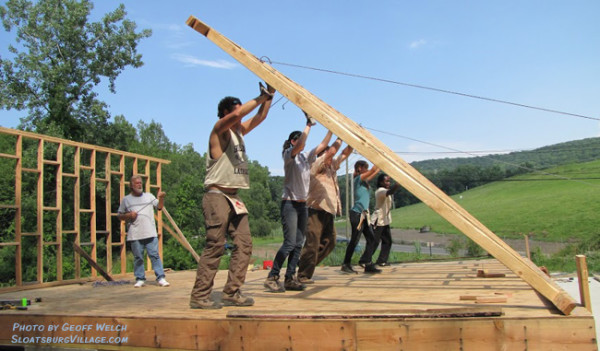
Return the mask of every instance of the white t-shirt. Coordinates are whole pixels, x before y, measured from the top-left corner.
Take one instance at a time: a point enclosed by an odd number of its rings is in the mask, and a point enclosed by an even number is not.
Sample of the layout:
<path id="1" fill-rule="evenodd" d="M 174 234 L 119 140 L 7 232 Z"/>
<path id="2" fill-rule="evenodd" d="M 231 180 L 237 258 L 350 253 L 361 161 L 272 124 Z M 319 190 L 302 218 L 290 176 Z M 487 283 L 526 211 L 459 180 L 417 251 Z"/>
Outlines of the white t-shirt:
<path id="1" fill-rule="evenodd" d="M 152 237 L 157 237 L 157 232 L 154 217 L 154 208 L 158 206 L 158 201 L 154 195 L 150 193 L 142 193 L 141 197 L 130 194 L 126 195 L 121 202 L 118 211 L 119 214 L 124 214 L 131 211 L 137 212 L 137 217 L 135 221 L 131 222 L 127 222 L 127 241 L 131 241 L 144 239 Z"/>
<path id="2" fill-rule="evenodd" d="M 392 203 L 392 195 L 386 196 L 388 189 L 381 187 L 376 190 L 375 195 L 376 204 L 375 205 L 375 210 L 372 216 L 372 223 L 374 223 L 378 226 L 390 225 L 392 219 L 391 215 Z"/>

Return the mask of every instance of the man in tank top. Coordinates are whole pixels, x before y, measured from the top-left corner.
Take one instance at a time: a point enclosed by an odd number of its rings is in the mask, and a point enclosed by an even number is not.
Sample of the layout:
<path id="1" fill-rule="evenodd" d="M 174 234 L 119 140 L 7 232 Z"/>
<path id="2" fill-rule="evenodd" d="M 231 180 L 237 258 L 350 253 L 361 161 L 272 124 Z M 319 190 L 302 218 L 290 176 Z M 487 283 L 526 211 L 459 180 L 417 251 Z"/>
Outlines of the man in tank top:
<path id="1" fill-rule="evenodd" d="M 207 160 L 207 172 L 205 180 L 205 193 L 202 204 L 206 229 L 206 243 L 199 262 L 195 281 L 190 300 L 190 308 L 215 309 L 225 306 L 251 306 L 255 303 L 251 297 L 243 295 L 240 289 L 244 283 L 252 249 L 252 244 L 246 207 L 237 194 L 238 189 L 249 189 L 248 164 L 243 137 L 260 124 L 267 116 L 275 90 L 271 86 L 264 87 L 260 84 L 261 92 L 259 96 L 243 104 L 238 98 L 226 97 L 221 100 L 218 106 L 219 119 L 210 133 Z M 225 250 L 226 235 L 233 239 L 234 247 L 231 254 L 228 278 L 223 290 L 221 302 L 211 299 L 211 293 L 218 267 Z M 258 107 L 257 115 L 242 122 L 242 118 Z"/>

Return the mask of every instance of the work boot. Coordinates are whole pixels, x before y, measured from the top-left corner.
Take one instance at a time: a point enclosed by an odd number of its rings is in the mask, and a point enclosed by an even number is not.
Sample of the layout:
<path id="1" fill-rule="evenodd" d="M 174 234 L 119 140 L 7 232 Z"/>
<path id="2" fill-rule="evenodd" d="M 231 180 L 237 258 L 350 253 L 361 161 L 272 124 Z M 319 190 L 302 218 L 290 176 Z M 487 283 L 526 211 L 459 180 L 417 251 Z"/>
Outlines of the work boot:
<path id="1" fill-rule="evenodd" d="M 297 278 L 299 283 L 304 284 L 314 284 L 314 280 L 306 277 L 300 276 Z"/>
<path id="2" fill-rule="evenodd" d="M 209 298 L 204 298 L 206 299 L 200 299 L 196 300 L 192 299 L 190 301 L 190 308 L 195 309 L 218 309 L 222 308 L 222 306 L 220 302 L 214 301 Z"/>
<path id="3" fill-rule="evenodd" d="M 241 291 L 240 289 L 233 294 L 229 295 L 230 294 L 223 294 L 222 301 L 223 306 L 238 306 L 236 307 L 250 306 L 254 305 L 254 299 L 248 296 L 244 296 Z"/>
<path id="4" fill-rule="evenodd" d="M 285 292 L 285 288 L 283 287 L 279 281 L 279 276 L 275 275 L 276 276 L 268 276 L 263 285 L 263 286 L 271 292 L 278 293 Z"/>
<path id="5" fill-rule="evenodd" d="M 375 264 L 371 263 L 365 266 L 364 273 L 368 273 L 373 274 L 380 273 L 383 271 L 380 269 L 376 268 Z"/>
<path id="6" fill-rule="evenodd" d="M 358 272 L 354 270 L 352 266 L 349 264 L 343 264 L 341 268 L 341 271 L 345 273 L 354 274 L 358 274 Z"/>
<path id="7" fill-rule="evenodd" d="M 306 286 L 298 281 L 295 276 L 293 277 L 287 277 L 285 278 L 285 282 L 284 284 L 285 290 L 296 291 L 301 291 L 305 290 Z"/>

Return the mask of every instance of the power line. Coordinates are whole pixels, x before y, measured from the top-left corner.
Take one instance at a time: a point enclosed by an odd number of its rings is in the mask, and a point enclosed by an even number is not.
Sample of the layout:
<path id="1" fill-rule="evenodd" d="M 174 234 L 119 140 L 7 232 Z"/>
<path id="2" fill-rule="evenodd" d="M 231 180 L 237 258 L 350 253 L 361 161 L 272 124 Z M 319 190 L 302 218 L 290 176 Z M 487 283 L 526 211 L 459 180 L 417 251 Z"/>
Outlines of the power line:
<path id="1" fill-rule="evenodd" d="M 536 110 L 575 117 L 600 121 L 600 118 L 599 118 L 557 110 L 535 106 L 498 99 L 463 93 L 455 91 L 431 87 L 422 85 L 403 82 L 351 73 L 337 71 L 295 64 L 273 61 L 272 64 L 277 64 L 292 67 L 317 71 L 352 77 L 377 81 L 393 84 L 416 88 L 438 92 L 466 97 L 493 102 L 516 106 Z"/>
<path id="2" fill-rule="evenodd" d="M 554 177 L 558 179 L 567 180 L 578 182 L 596 187 L 600 187 L 600 185 L 586 182 L 581 180 L 577 179 L 570 178 L 559 175 L 538 170 L 532 168 L 517 164 L 505 161 L 489 156 L 478 156 L 492 160 L 494 162 L 501 163 L 529 171 L 530 172 L 548 176 Z M 477 156 L 468 152 L 424 141 L 412 138 L 389 132 L 366 127 L 362 126 L 366 129 L 377 132 L 411 140 L 433 146 L 472 156 Z"/>

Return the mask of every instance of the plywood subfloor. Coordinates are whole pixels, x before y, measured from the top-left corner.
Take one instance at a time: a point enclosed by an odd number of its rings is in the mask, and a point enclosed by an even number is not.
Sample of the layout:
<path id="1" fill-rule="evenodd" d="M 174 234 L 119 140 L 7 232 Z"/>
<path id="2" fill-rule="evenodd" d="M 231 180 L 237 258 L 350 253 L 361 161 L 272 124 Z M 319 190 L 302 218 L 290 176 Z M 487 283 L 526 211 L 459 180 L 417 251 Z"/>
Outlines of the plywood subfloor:
<path id="1" fill-rule="evenodd" d="M 495 259 L 484 260 L 396 264 L 383 269 L 383 274 L 370 275 L 362 273 L 351 275 L 341 273 L 338 267 L 317 267 L 314 283 L 302 292 L 269 293 L 262 286 L 268 272 L 264 270 L 249 271 L 243 291 L 255 298 L 255 306 L 243 308 L 226 307 L 219 310 L 193 310 L 189 308 L 189 296 L 195 277 L 195 271 L 167 272 L 171 287 L 161 289 L 151 280 L 141 289 L 133 289 L 133 276 L 130 284 L 99 286 L 89 283 L 0 294 L 0 299 L 41 298 L 43 302 L 32 304 L 27 311 L 0 310 L 0 342 L 9 342 L 14 336 L 13 323 L 75 323 L 105 323 L 130 326 L 117 335 L 129 336 L 127 344 L 108 345 L 104 347 L 169 347 L 177 349 L 220 349 L 235 348 L 255 349 L 259 347 L 302 345 L 307 347 L 329 349 L 328 345 L 345 345 L 342 349 L 383 349 L 388 346 L 408 345 L 406 339 L 417 340 L 416 335 L 405 331 L 404 339 L 381 334 L 382 330 L 397 330 L 407 319 L 427 325 L 434 334 L 441 323 L 461 332 L 474 328 L 473 335 L 478 336 L 477 326 L 481 325 L 480 335 L 486 335 L 481 341 L 485 345 L 495 338 L 494 330 L 507 334 L 513 321 L 519 321 L 533 332 L 542 325 L 545 331 L 554 324 L 559 332 L 546 331 L 565 340 L 566 346 L 588 345 L 590 350 L 596 350 L 594 318 L 583 308 L 577 307 L 571 316 L 565 316 Z M 501 316 L 487 317 L 491 331 L 476 319 L 453 314 L 457 311 L 501 312 Z M 171 325 L 172 334 L 196 334 L 189 342 L 168 340 L 168 334 L 161 334 L 155 327 Z M 506 303 L 481 304 L 473 300 L 461 300 L 460 296 L 506 297 Z M 219 298 L 227 275 L 227 271 L 219 271 L 215 281 L 214 298 Z M 135 336 L 136 327 L 160 334 L 163 342 Z M 280 340 L 275 336 L 265 340 L 260 325 L 284 332 Z M 492 273 L 505 273 L 505 278 L 479 278 L 476 273 L 480 268 Z M 325 342 L 315 341 L 313 328 L 331 337 Z M 423 316 L 426 311 L 448 312 L 446 317 Z M 431 338 L 431 349 L 439 349 L 438 342 L 439 335 Z M 530 346 L 535 344 L 535 335 L 524 335 Z M 455 339 L 464 344 L 469 337 L 457 335 Z M 370 336 L 361 340 L 360 330 Z M 295 328 L 303 331 L 296 335 L 291 332 Z M 28 331 L 20 331 L 20 335 L 29 336 Z M 372 332 L 380 336 L 371 341 Z M 231 338 L 234 333 L 237 339 L 233 344 Z M 506 334 L 498 339 L 505 343 Z M 561 345 L 552 340 L 555 349 Z M 332 342 L 338 337 L 344 342 Z"/>

